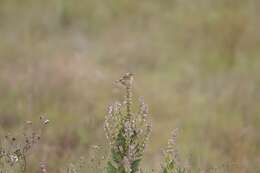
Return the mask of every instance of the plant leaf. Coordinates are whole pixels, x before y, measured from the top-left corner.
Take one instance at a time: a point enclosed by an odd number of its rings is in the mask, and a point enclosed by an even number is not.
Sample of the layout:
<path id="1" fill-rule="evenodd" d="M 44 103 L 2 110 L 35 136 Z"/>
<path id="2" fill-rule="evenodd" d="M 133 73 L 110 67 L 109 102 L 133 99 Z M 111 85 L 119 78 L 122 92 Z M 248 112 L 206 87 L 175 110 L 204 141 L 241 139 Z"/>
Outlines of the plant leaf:
<path id="1" fill-rule="evenodd" d="M 138 169 L 141 159 L 136 159 L 138 160 L 133 161 L 131 165 L 131 173 L 135 173 Z"/>
<path id="2" fill-rule="evenodd" d="M 109 161 L 107 165 L 107 173 L 117 173 L 117 171 L 116 167 L 114 167 L 112 163 Z"/>

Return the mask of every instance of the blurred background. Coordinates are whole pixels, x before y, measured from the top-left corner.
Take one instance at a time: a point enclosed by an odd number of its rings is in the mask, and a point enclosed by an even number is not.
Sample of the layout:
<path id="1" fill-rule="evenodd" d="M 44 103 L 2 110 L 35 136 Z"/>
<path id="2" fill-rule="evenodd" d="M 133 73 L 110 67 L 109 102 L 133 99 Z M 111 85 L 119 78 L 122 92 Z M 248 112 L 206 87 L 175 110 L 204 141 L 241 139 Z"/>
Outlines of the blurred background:
<path id="1" fill-rule="evenodd" d="M 18 129 L 27 120 L 37 121 L 40 115 L 46 114 L 51 121 L 40 147 L 30 158 L 32 164 L 28 165 L 31 172 L 36 172 L 40 161 L 47 160 L 50 172 L 58 172 L 80 156 L 88 157 L 90 146 L 98 144 L 107 147 L 107 143 L 103 131 L 103 123 L 108 104 L 116 100 L 122 100 L 122 90 L 112 83 L 129 70 L 135 74 L 134 97 L 143 96 L 149 105 L 153 127 L 152 136 L 147 149 L 143 166 L 156 169 L 160 167 L 161 148 L 166 145 L 172 129 L 179 127 L 178 149 L 181 157 L 189 160 L 189 165 L 195 169 L 206 169 L 224 164 L 234 163 L 229 173 L 255 173 L 260 172 L 260 26 L 260 1 L 256 0 L 160 0 L 43 0 L 0 0 L 0 131 L 5 133 Z"/>

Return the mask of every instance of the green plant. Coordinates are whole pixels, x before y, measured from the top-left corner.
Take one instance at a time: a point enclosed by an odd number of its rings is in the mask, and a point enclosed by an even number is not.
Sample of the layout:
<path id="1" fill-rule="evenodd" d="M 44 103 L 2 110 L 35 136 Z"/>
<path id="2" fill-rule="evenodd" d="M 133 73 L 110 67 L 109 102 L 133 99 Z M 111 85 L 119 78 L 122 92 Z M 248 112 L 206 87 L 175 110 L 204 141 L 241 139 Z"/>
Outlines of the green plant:
<path id="1" fill-rule="evenodd" d="M 172 137 L 169 139 L 167 147 L 165 148 L 163 152 L 164 156 L 164 160 L 162 166 L 162 173 L 186 173 L 187 171 L 187 170 L 179 165 L 178 160 L 178 154 L 176 148 L 176 141 L 178 129 L 175 129 L 172 133 Z"/>
<path id="2" fill-rule="evenodd" d="M 117 81 L 124 87 L 126 92 L 125 96 L 125 100 L 122 104 L 117 102 L 109 107 L 108 114 L 105 121 L 105 129 L 106 135 L 110 143 L 111 151 L 111 157 L 107 164 L 107 173 L 134 173 L 138 171 L 140 162 L 142 159 L 143 154 L 149 135 L 151 131 L 151 126 L 147 119 L 148 109 L 146 104 L 141 99 L 139 111 L 135 114 L 132 110 L 132 91 L 133 76 L 130 72 Z"/>

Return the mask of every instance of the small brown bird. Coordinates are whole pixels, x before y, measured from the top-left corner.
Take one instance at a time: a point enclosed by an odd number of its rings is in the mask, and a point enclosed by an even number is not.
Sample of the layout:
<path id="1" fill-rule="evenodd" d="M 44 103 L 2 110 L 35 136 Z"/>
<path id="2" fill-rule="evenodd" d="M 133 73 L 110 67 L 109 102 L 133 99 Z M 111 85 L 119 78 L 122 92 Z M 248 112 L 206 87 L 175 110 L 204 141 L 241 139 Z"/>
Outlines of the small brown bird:
<path id="1" fill-rule="evenodd" d="M 133 81 L 133 74 L 131 73 L 127 73 L 124 75 L 118 80 L 116 82 L 128 87 L 131 86 L 131 85 Z"/>

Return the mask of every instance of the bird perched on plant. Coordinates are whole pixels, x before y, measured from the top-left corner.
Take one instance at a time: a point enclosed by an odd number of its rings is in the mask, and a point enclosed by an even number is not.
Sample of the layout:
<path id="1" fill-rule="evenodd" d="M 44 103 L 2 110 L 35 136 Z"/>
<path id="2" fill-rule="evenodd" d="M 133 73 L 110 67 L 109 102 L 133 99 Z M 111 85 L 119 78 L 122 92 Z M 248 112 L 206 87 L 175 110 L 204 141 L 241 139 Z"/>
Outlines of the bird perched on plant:
<path id="1" fill-rule="evenodd" d="M 130 87 L 132 85 L 133 79 L 133 74 L 131 73 L 126 73 L 126 74 L 122 76 L 119 80 L 116 81 L 116 83 L 119 83 L 127 87 Z"/>

